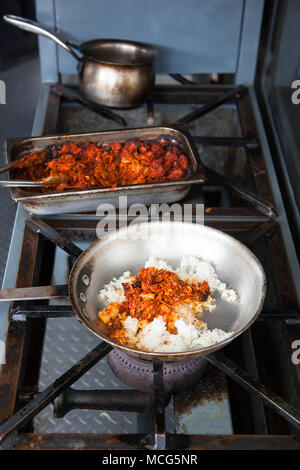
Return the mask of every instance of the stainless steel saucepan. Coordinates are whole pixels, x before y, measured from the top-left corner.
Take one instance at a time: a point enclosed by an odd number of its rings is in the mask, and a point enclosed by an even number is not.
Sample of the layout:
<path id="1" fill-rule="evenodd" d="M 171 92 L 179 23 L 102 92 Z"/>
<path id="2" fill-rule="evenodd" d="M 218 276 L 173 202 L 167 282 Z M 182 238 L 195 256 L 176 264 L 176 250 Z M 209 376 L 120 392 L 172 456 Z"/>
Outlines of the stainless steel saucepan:
<path id="1" fill-rule="evenodd" d="M 209 354 L 229 343 L 247 329 L 256 319 L 262 308 L 266 290 L 266 278 L 261 264 L 250 250 L 234 238 L 220 231 L 199 224 L 163 221 L 165 222 L 137 223 L 113 232 L 98 240 L 79 256 L 73 267 L 69 279 L 68 289 L 73 309 L 81 321 L 87 328 L 101 339 L 130 355 L 148 360 L 155 359 L 166 361 L 179 361 Z M 105 324 L 98 318 L 97 313 L 105 306 L 99 297 L 99 291 L 115 277 L 119 277 L 124 271 L 130 270 L 135 275 L 151 254 L 166 260 L 175 267 L 179 265 L 182 256 L 195 256 L 212 263 L 221 279 L 238 293 L 238 303 L 227 302 L 219 295 L 213 294 L 216 299 L 216 309 L 211 312 L 204 312 L 202 320 L 207 322 L 209 328 L 219 328 L 232 333 L 230 337 L 223 341 L 208 347 L 193 349 L 182 352 L 166 353 L 142 351 L 118 343 L 110 338 Z M 66 286 L 52 286 L 46 288 L 29 288 L 28 294 L 25 289 L 14 289 L 0 292 L 0 300 L 7 300 L 13 290 L 14 298 L 24 299 L 28 296 L 37 298 L 52 297 L 58 297 L 67 293 Z"/>
<path id="2" fill-rule="evenodd" d="M 78 69 L 81 89 L 87 98 L 92 101 L 109 107 L 126 108 L 137 107 L 145 101 L 151 92 L 154 84 L 154 70 L 153 65 L 157 52 L 146 44 L 132 41 L 113 39 L 98 39 L 78 44 L 68 41 L 60 34 L 45 26 L 31 20 L 12 15 L 5 15 L 3 20 L 26 31 L 42 35 L 54 41 L 72 55 L 78 62 Z M 81 55 L 76 52 L 79 51 Z"/>

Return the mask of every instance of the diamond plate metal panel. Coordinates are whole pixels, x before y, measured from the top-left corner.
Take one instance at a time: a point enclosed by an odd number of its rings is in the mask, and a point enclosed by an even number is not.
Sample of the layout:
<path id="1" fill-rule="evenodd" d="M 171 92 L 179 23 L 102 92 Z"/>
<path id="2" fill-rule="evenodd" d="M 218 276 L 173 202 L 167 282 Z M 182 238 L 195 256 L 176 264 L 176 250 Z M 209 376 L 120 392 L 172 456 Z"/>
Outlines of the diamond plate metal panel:
<path id="1" fill-rule="evenodd" d="M 73 365 L 99 343 L 99 339 L 91 333 L 75 318 L 48 319 L 42 362 L 39 386 L 42 390 Z M 41 433 L 45 432 L 54 433 L 62 432 L 75 433 L 131 433 L 137 432 L 137 413 L 90 410 L 73 410 L 62 419 L 53 419 L 53 406 L 49 404 L 35 419 L 34 423 L 35 431 Z M 114 376 L 105 358 L 96 365 L 74 384 L 74 388 L 81 389 L 123 389 L 128 388 Z"/>

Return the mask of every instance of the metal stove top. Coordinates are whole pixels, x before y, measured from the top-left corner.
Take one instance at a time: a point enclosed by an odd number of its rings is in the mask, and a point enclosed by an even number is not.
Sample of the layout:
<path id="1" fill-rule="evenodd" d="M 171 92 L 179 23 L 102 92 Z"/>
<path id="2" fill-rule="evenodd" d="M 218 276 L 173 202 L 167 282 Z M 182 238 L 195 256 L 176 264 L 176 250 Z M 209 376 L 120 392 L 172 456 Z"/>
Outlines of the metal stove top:
<path id="1" fill-rule="evenodd" d="M 300 273 L 276 178 L 254 94 L 251 87 L 240 100 L 234 96 L 222 106 L 191 122 L 189 128 L 198 143 L 203 163 L 229 179 L 234 186 L 233 192 L 213 178 L 204 187 L 194 186 L 185 201 L 205 203 L 205 223 L 231 234 L 251 248 L 261 261 L 267 274 L 268 290 L 263 312 L 253 327 L 225 349 L 224 356 L 211 356 L 207 371 L 191 390 L 174 394 L 167 408 L 165 424 L 159 405 L 154 415 L 147 408 L 144 414 L 135 410 L 141 397 L 136 391 L 136 404 L 129 407 L 132 411 L 111 411 L 117 404 L 101 409 L 74 409 L 61 418 L 54 418 L 52 402 L 56 403 L 56 417 L 60 392 L 69 386 L 71 376 L 74 390 L 125 390 L 129 389 L 114 376 L 104 356 L 110 351 L 98 346 L 99 341 L 73 317 L 67 301 L 13 303 L 10 307 L 10 321 L 6 321 L 7 307 L 2 306 L 0 325 L 2 336 L 6 334 L 7 362 L 1 369 L 0 422 L 10 419 L 0 430 L 5 436 L 1 446 L 17 448 L 112 448 L 133 448 L 150 445 L 162 448 L 296 448 L 297 425 L 299 402 L 299 367 L 291 362 L 291 344 L 299 332 L 299 288 L 295 281 Z M 73 258 L 53 243 L 56 239 L 39 228 L 20 205 L 17 214 L 3 287 L 57 284 L 65 284 Z M 153 102 L 139 109 L 119 112 L 130 126 L 169 123 L 196 110 L 209 99 L 225 94 L 231 88 L 187 86 L 157 86 Z M 91 131 L 117 127 L 111 121 L 60 99 L 45 84 L 37 111 L 33 135 L 61 132 L 65 133 Z M 51 228 L 64 235 L 83 249 L 96 238 L 95 229 L 98 219 L 94 214 L 48 216 L 44 220 Z M 24 417 L 11 418 L 13 413 L 32 401 L 37 396 L 46 407 L 35 405 L 16 435 L 14 431 L 16 420 Z M 258 195 L 271 209 L 267 212 L 238 190 L 240 185 Z M 47 395 L 52 382 L 63 375 L 56 384 L 57 398 Z M 161 365 L 156 365 L 156 377 L 161 378 Z M 73 367 L 85 355 L 85 360 Z M 260 380 L 267 388 L 260 387 Z M 97 352 L 88 353 L 95 347 Z"/>

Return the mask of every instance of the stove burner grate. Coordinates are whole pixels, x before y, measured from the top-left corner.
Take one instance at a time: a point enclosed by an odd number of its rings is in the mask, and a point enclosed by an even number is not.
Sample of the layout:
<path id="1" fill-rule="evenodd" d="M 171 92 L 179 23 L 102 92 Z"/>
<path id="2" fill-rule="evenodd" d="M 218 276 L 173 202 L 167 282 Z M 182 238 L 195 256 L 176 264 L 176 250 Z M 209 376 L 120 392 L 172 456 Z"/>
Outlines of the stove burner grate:
<path id="1" fill-rule="evenodd" d="M 9 351 L 8 364 L 1 377 L 1 391 L 6 414 L 0 427 L 0 448 L 19 446 L 26 448 L 70 448 L 74 441 L 74 435 L 44 435 L 31 432 L 30 423 L 34 416 L 53 400 L 57 407 L 60 399 L 64 397 L 71 408 L 106 409 L 112 408 L 121 411 L 135 406 L 145 412 L 153 411 L 154 432 L 150 439 L 152 447 L 161 449 L 166 448 L 201 448 L 215 446 L 219 448 L 263 448 L 298 447 L 293 435 L 300 422 L 299 412 L 258 381 L 243 370 L 225 356 L 215 354 L 206 358 L 215 367 L 224 372 L 246 390 L 251 392 L 255 400 L 260 399 L 293 425 L 291 433 L 275 433 L 267 429 L 265 437 L 259 432 L 254 436 L 242 432 L 234 436 L 216 436 L 212 439 L 199 434 L 186 436 L 166 433 L 164 414 L 169 385 L 166 377 L 173 378 L 183 373 L 184 368 L 200 372 L 200 363 L 177 365 L 177 370 L 168 369 L 169 365 L 155 361 L 151 363 L 154 385 L 151 395 L 133 390 L 131 395 L 123 390 L 106 391 L 102 390 L 74 390 L 69 387 L 99 360 L 110 353 L 111 362 L 116 361 L 120 370 L 124 365 L 120 359 L 120 351 L 112 351 L 110 346 L 101 344 L 82 359 L 43 391 L 38 393 L 37 382 L 40 349 L 42 351 L 42 334 L 46 318 L 57 317 L 69 317 L 73 314 L 70 306 L 45 305 L 26 302 L 22 305 L 14 303 L 11 312 L 8 336 Z M 251 235 L 251 243 L 255 243 L 263 237 L 272 239 L 275 229 L 279 242 L 273 240 L 270 262 L 273 276 L 279 275 L 278 290 L 281 296 L 283 290 L 283 300 L 293 299 L 289 281 L 289 271 L 284 269 L 284 250 L 273 248 L 280 247 L 280 232 L 275 225 L 276 215 L 267 201 L 273 201 L 272 194 L 253 116 L 249 96 L 244 97 L 244 89 L 236 89 L 230 95 L 232 101 L 237 101 L 244 138 L 238 139 L 198 137 L 207 143 L 231 146 L 243 146 L 249 151 L 253 174 L 264 215 L 238 207 L 226 207 L 208 208 L 207 220 L 226 231 L 242 230 L 245 223 L 247 233 Z M 41 241 L 50 240 L 67 252 L 74 260 L 80 253 L 80 249 L 61 234 L 88 234 L 95 228 L 88 215 L 71 219 L 49 220 L 47 224 L 36 218 L 31 218 L 26 221 L 17 282 L 17 286 L 29 287 L 40 283 L 39 262 L 42 254 Z M 128 436 L 103 434 L 95 436 L 80 434 L 77 439 L 83 447 L 107 448 L 141 447 L 143 439 L 141 434 Z M 292 308 L 295 303 L 285 301 L 292 314 L 283 310 L 284 303 L 277 302 L 279 311 L 261 313 L 260 320 L 265 324 L 280 323 L 286 343 L 288 339 L 288 321 L 299 324 L 299 314 Z M 228 93 L 211 102 L 196 111 L 180 119 L 189 123 L 228 100 Z M 134 365 L 130 359 L 126 365 L 135 372 Z M 44 127 L 44 133 L 50 118 L 50 114 Z M 215 175 L 211 173 L 211 179 L 215 181 Z M 49 97 L 49 103 L 53 97 L 53 92 Z M 182 87 L 187 95 L 187 87 Z M 22 367 L 22 377 L 18 376 Z M 21 429 L 19 435 L 14 431 Z M 237 353 L 233 358 L 238 361 Z M 265 227 L 261 225 L 262 221 L 266 223 Z"/>

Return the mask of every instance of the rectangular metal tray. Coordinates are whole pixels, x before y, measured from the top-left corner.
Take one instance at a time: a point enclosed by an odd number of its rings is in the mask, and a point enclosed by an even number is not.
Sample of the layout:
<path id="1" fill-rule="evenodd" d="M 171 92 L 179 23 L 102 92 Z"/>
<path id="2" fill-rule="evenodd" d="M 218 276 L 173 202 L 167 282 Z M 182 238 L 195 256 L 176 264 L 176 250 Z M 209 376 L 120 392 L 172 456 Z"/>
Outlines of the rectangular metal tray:
<path id="1" fill-rule="evenodd" d="M 102 143 L 116 141 L 123 142 L 132 139 L 150 140 L 155 139 L 162 135 L 167 135 L 173 137 L 182 145 L 184 152 L 189 159 L 192 170 L 191 174 L 183 179 L 179 180 L 154 182 L 134 185 L 118 186 L 114 189 L 108 188 L 74 190 L 52 193 L 33 193 L 20 188 L 11 189 L 11 196 L 14 201 L 21 202 L 28 211 L 34 214 L 43 215 L 58 214 L 62 213 L 95 212 L 101 203 L 110 204 L 118 208 L 119 196 L 127 196 L 127 204 L 140 203 L 147 205 L 154 204 L 171 203 L 182 199 L 189 191 L 191 184 L 204 182 L 204 171 L 196 148 L 191 137 L 184 127 L 177 126 L 139 128 L 67 135 L 62 134 L 49 136 L 6 139 L 5 145 L 5 156 L 8 163 L 20 158 L 29 153 L 43 149 L 49 145 L 60 144 L 66 141 L 72 141 L 76 143 L 89 142 Z"/>

